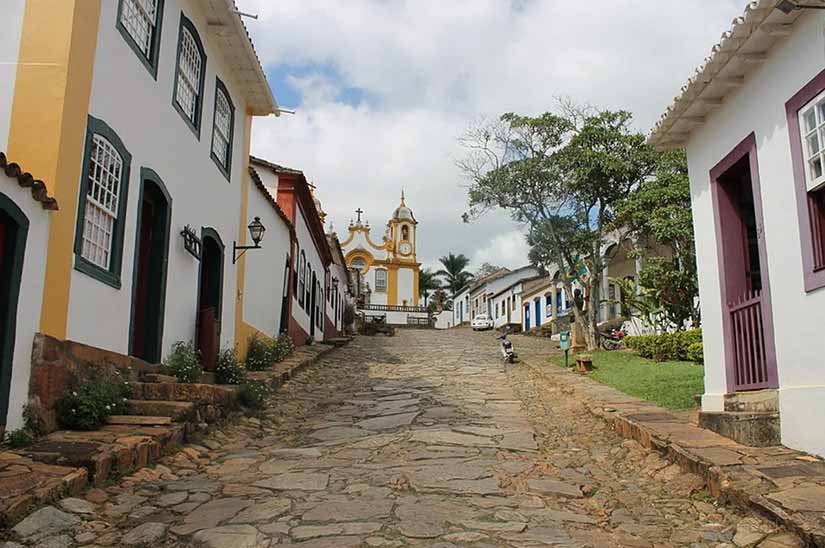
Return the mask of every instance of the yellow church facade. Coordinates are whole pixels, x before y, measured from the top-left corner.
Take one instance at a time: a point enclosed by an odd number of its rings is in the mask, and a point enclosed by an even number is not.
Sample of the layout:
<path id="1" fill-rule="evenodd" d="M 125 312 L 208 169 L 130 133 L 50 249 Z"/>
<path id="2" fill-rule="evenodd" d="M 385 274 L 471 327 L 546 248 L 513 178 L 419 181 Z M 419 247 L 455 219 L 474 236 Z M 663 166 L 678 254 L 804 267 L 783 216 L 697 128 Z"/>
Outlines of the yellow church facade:
<path id="1" fill-rule="evenodd" d="M 421 264 L 416 259 L 416 232 L 418 224 L 411 209 L 407 206 L 403 191 L 400 203 L 387 223 L 385 230 L 379 241 L 373 238 L 370 224 L 361 220 L 362 209 L 357 210 L 358 219 L 350 222 L 348 238 L 341 243 L 348 267 L 357 272 L 369 289 L 369 305 L 405 306 L 414 307 L 419 306 L 419 273 Z"/>

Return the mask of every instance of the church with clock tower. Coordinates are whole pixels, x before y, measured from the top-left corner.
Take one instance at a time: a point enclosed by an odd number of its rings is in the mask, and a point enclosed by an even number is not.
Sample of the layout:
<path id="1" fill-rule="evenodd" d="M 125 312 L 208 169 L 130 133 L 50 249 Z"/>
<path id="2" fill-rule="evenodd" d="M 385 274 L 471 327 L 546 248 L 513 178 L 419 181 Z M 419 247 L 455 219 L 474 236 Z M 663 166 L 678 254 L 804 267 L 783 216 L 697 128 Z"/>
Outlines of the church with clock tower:
<path id="1" fill-rule="evenodd" d="M 348 238 L 341 243 L 348 267 L 360 272 L 361 279 L 367 283 L 371 292 L 369 305 L 419 306 L 419 271 L 421 266 L 416 257 L 416 234 L 417 222 L 411 209 L 406 205 L 404 194 L 402 190 L 400 203 L 387 223 L 383 234 L 377 238 L 373 236 L 370 224 L 361 220 L 363 212 L 360 208 L 356 211 L 357 219 L 350 222 Z"/>

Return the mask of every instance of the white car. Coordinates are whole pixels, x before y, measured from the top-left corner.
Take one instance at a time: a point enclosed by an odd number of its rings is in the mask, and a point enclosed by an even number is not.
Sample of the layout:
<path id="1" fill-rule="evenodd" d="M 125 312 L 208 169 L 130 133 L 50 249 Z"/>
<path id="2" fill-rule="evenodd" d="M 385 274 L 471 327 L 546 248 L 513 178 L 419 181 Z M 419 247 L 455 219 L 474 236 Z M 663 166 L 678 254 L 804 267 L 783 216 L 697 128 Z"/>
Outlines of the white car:
<path id="1" fill-rule="evenodd" d="M 492 319 L 486 314 L 477 314 L 471 323 L 471 326 L 474 331 L 479 331 L 493 329 L 494 327 L 494 323 Z"/>

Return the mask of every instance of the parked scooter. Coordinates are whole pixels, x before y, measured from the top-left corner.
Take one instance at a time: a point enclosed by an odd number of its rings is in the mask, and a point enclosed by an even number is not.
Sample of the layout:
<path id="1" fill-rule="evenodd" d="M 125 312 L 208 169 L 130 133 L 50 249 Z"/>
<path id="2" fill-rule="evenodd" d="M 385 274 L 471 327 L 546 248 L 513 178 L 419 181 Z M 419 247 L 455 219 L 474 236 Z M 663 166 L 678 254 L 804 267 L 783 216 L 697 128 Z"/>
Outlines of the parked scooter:
<path id="1" fill-rule="evenodd" d="M 618 350 L 623 344 L 623 340 L 625 336 L 624 332 L 620 329 L 612 329 L 605 332 L 600 332 L 601 343 L 604 350 L 609 351 Z"/>
<path id="2" fill-rule="evenodd" d="M 501 350 L 504 360 L 512 364 L 516 361 L 518 357 L 514 349 L 513 343 L 507 338 L 509 330 L 502 333 L 503 334 L 496 338 L 501 341 Z"/>

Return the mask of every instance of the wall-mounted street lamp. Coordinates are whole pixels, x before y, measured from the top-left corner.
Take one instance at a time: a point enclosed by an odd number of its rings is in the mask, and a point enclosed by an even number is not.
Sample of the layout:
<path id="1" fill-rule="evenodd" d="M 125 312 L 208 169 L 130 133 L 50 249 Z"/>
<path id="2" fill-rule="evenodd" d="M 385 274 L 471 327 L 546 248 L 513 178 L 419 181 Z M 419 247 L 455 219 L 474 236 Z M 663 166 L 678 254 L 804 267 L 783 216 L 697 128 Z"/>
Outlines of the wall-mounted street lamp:
<path id="1" fill-rule="evenodd" d="M 812 4 L 801 4 L 794 0 L 780 0 L 780 2 L 776 5 L 776 9 L 780 10 L 787 15 L 797 10 L 808 9 L 825 9 L 825 5 L 821 4 L 814 5 Z"/>
<path id="2" fill-rule="evenodd" d="M 233 265 L 248 249 L 259 249 L 263 237 L 266 230 L 259 217 L 255 217 L 253 221 L 247 226 L 254 245 L 250 246 L 241 246 L 237 245 L 237 242 L 233 242 Z"/>

